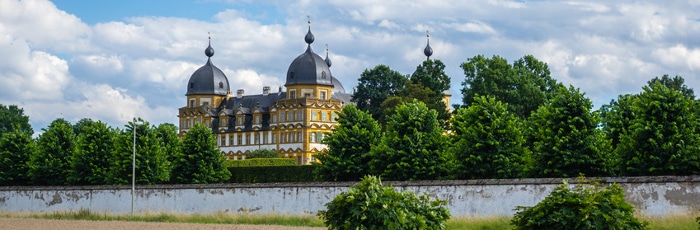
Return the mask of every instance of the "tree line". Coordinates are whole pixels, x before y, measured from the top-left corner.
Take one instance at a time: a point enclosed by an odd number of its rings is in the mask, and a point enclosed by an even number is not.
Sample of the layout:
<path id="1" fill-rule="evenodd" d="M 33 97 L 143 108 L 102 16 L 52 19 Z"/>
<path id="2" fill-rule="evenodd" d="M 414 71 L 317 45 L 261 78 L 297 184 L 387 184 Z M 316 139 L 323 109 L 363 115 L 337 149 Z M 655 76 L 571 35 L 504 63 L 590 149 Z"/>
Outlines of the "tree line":
<path id="1" fill-rule="evenodd" d="M 0 185 L 112 185 L 130 184 L 132 177 L 132 163 L 135 167 L 136 184 L 191 183 L 220 183 L 228 181 L 231 174 L 224 164 L 224 159 L 215 143 L 215 139 L 210 130 L 204 125 L 197 125 L 181 139 L 177 134 L 177 127 L 167 123 L 155 126 L 139 118 L 127 123 L 123 129 L 110 127 L 105 123 L 85 118 L 73 124 L 61 118 L 55 120 L 36 138 L 32 138 L 33 131 L 23 110 L 14 105 L 0 105 Z M 135 147 L 135 164 L 132 162 Z"/>
<path id="2" fill-rule="evenodd" d="M 700 107 L 691 88 L 685 85 L 683 77 L 654 77 L 636 94 L 624 94 L 595 111 L 589 98 L 576 87 L 563 85 L 552 78 L 547 64 L 527 55 L 511 63 L 499 56 L 489 58 L 478 55 L 461 64 L 465 77 L 462 86 L 462 104 L 452 105 L 456 109 L 446 118 L 438 115 L 448 110 L 437 101 L 438 97 L 423 97 L 423 92 L 442 92 L 439 84 L 423 83 L 421 79 L 449 82 L 438 60 L 424 62 L 413 75 L 403 75 L 382 64 L 363 72 L 352 98 L 355 104 L 344 107 L 338 118 L 338 125 L 325 140 L 329 149 L 317 157 L 320 161 L 315 172 L 316 179 L 331 181 L 356 181 L 366 175 L 378 175 L 387 180 L 420 180 L 544 177 L 685 175 L 700 175 Z M 421 71 L 425 65 L 437 67 L 429 71 Z"/>
<path id="3" fill-rule="evenodd" d="M 338 115 L 338 124 L 324 141 L 329 148 L 317 156 L 315 179 L 326 181 L 358 180 L 366 175 L 377 175 L 386 180 L 419 180 L 542 177 L 608 176 L 675 175 L 700 174 L 700 109 L 692 89 L 685 85 L 683 77 L 654 77 L 636 94 L 624 94 L 595 110 L 590 99 L 577 88 L 559 83 L 550 74 L 547 64 L 527 55 L 511 63 L 499 56 L 489 58 L 478 55 L 461 64 L 465 77 L 462 86 L 462 104 L 453 104 L 451 113 L 443 100 L 450 81 L 440 60 L 425 60 L 412 74 L 404 75 L 382 64 L 363 72 L 352 96 L 353 105 L 346 105 Z M 32 138 L 33 131 L 22 109 L 14 105 L 0 106 L 0 185 L 89 185 L 130 183 L 134 141 L 136 149 L 136 176 L 138 184 L 183 183 L 216 183 L 228 181 L 230 175 L 210 130 L 203 126 L 193 127 L 182 140 L 177 134 L 177 127 L 172 124 L 151 125 L 139 118 L 129 122 L 122 129 L 109 127 L 103 122 L 84 118 L 73 125 L 61 118 L 54 120 L 37 138 Z"/>

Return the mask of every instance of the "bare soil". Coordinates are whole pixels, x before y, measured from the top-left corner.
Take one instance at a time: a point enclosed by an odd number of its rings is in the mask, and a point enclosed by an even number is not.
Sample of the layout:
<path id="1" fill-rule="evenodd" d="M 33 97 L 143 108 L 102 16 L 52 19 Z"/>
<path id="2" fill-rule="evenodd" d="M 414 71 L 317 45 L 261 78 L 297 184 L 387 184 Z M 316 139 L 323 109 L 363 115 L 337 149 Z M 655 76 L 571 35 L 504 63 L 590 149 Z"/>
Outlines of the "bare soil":
<path id="1" fill-rule="evenodd" d="M 22 230 L 39 229 L 62 230 L 87 229 L 119 230 L 146 229 L 190 230 L 211 229 L 257 230 L 296 230 L 309 229 L 320 230 L 326 228 L 320 227 L 294 227 L 266 225 L 241 225 L 219 224 L 203 224 L 181 223 L 142 222 L 112 221 L 66 220 L 39 219 L 25 218 L 0 218 L 0 229 L 5 230 Z"/>

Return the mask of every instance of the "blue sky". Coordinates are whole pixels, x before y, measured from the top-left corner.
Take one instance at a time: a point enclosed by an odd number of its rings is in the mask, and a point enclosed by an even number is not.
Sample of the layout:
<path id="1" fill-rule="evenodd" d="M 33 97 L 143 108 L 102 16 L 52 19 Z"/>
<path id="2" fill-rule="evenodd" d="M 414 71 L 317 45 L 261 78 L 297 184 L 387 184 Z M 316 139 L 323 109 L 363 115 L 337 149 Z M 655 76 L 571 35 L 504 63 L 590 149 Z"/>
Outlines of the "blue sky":
<path id="1" fill-rule="evenodd" d="M 410 74 L 424 59 L 425 31 L 430 30 L 433 57 L 446 63 L 446 72 L 452 79 L 452 103 L 460 103 L 463 73 L 459 65 L 475 55 L 504 57 L 511 62 L 525 55 L 532 55 L 548 64 L 554 78 L 560 82 L 580 88 L 598 107 L 621 94 L 638 93 L 650 78 L 666 74 L 683 76 L 692 89 L 700 86 L 700 0 L 660 2 L 656 1 L 520 1 L 498 0 L 476 1 L 413 1 L 391 0 L 326 1 L 320 0 L 285 1 L 186 0 L 114 1 L 36 0 L 32 1 L 0 0 L 0 53 L 7 54 L 0 57 L 0 104 L 15 104 L 25 109 L 35 131 L 39 131 L 54 119 L 61 117 L 73 122 L 85 117 L 104 121 L 114 127 L 121 127 L 134 117 L 142 117 L 152 123 L 177 123 L 177 109 L 185 105 L 185 85 L 191 74 L 207 61 L 204 53 L 210 32 L 216 54 L 211 60 L 230 78 L 231 90 L 244 89 L 248 95 L 260 93 L 264 85 L 275 89 L 284 84 L 284 75 L 291 61 L 305 50 L 306 16 L 311 16 L 311 28 L 316 38 L 312 49 L 323 56 L 326 43 L 329 47 L 333 73 L 350 92 L 363 70 L 384 64 L 404 74 Z"/>

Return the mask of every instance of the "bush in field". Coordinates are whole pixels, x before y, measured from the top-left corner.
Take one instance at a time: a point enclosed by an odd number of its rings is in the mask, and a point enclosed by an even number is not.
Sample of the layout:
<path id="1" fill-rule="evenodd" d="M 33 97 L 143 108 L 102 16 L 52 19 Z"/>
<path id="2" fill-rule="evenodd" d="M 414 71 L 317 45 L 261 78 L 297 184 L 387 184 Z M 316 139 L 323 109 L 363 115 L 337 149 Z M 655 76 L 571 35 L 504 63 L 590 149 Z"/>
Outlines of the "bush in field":
<path id="1" fill-rule="evenodd" d="M 552 193 L 536 205 L 532 207 L 526 207 L 520 206 L 515 209 L 517 211 L 510 223 L 517 229 L 646 229 L 647 223 L 640 222 L 634 215 L 634 209 L 632 205 L 626 202 L 622 188 L 616 184 L 602 188 L 598 185 L 577 185 L 571 190 L 566 182 L 563 185 L 557 186 Z"/>
<path id="2" fill-rule="evenodd" d="M 428 195 L 417 196 L 409 191 L 397 192 L 390 186 L 383 186 L 379 178 L 374 176 L 365 176 L 361 183 L 352 187 L 346 192 L 342 193 L 326 204 L 327 210 L 319 211 L 318 215 L 329 229 L 446 229 L 445 223 L 450 217 L 449 210 L 444 207 L 447 201 L 437 200 L 431 200 Z"/>

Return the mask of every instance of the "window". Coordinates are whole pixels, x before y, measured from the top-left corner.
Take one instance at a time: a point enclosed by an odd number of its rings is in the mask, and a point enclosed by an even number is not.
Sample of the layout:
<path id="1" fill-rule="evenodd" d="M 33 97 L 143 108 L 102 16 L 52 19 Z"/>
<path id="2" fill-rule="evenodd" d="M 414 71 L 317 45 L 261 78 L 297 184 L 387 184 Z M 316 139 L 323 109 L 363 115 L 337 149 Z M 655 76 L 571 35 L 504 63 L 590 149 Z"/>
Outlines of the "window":
<path id="1" fill-rule="evenodd" d="M 260 135 L 259 134 L 255 134 L 255 144 L 260 144 Z"/>
<path id="2" fill-rule="evenodd" d="M 316 121 L 318 118 L 317 112 L 315 111 L 311 111 L 311 117 L 312 115 L 311 119 L 312 121 Z"/>
<path id="3" fill-rule="evenodd" d="M 244 121 L 243 117 L 238 116 L 240 117 L 237 118 L 238 124 L 239 125 L 243 125 L 243 119 Z"/>
<path id="4" fill-rule="evenodd" d="M 191 102 L 189 103 L 191 108 L 195 107 L 195 100 L 194 99 L 189 101 Z"/>
<path id="5" fill-rule="evenodd" d="M 285 113 L 284 111 L 280 111 L 279 114 L 279 120 L 280 122 L 284 122 L 285 118 Z"/>
<path id="6" fill-rule="evenodd" d="M 292 99 L 295 99 L 296 97 L 296 90 L 290 90 L 289 93 L 290 95 L 288 96 Z"/>
<path id="7" fill-rule="evenodd" d="M 242 134 L 238 134 L 236 135 L 237 137 L 237 145 L 241 145 L 243 144 L 242 139 Z"/>
<path id="8" fill-rule="evenodd" d="M 303 111 L 299 110 L 298 112 L 297 110 L 296 120 L 300 120 L 299 121 L 303 120 L 303 115 L 302 117 L 303 112 L 302 114 Z"/>
<path id="9" fill-rule="evenodd" d="M 210 121 L 209 120 L 205 120 L 205 123 L 207 127 L 212 127 L 210 125 Z"/>
<path id="10" fill-rule="evenodd" d="M 302 133 L 303 132 L 298 132 L 297 135 L 297 139 L 296 137 L 297 142 L 303 142 Z"/>
<path id="11" fill-rule="evenodd" d="M 226 144 L 226 137 L 225 135 L 221 135 L 220 137 L 220 141 L 219 146 L 225 146 Z"/>
<path id="12" fill-rule="evenodd" d="M 309 136 L 310 138 L 310 142 L 312 143 L 316 143 L 317 141 L 317 134 L 315 132 L 311 132 Z"/>
<path id="13" fill-rule="evenodd" d="M 268 144 L 268 139 L 269 135 L 270 134 L 267 133 L 263 134 L 262 138 L 263 144 Z"/>
<path id="14" fill-rule="evenodd" d="M 280 139 L 280 143 L 285 143 L 286 134 L 284 133 L 282 133 L 280 137 L 282 137 Z"/>
<path id="15" fill-rule="evenodd" d="M 223 82 L 219 82 L 219 88 L 222 89 L 223 89 L 224 85 Z"/>
<path id="16" fill-rule="evenodd" d="M 246 136 L 246 145 L 250 145 L 251 143 L 251 136 L 252 135 L 248 134 Z"/>
<path id="17" fill-rule="evenodd" d="M 277 139 L 276 141 L 277 135 L 273 133 L 272 136 L 271 142 L 274 144 L 277 143 Z"/>
<path id="18" fill-rule="evenodd" d="M 255 124 L 260 124 L 260 116 L 255 116 Z"/>
<path id="19" fill-rule="evenodd" d="M 322 71 L 322 79 L 326 79 L 326 72 L 324 71 Z"/>
<path id="20" fill-rule="evenodd" d="M 292 121 L 294 120 L 293 118 L 293 114 L 294 116 L 293 112 L 288 112 L 287 115 L 287 121 Z"/>
<path id="21" fill-rule="evenodd" d="M 321 91 L 320 94 L 320 99 L 325 100 L 326 100 L 326 91 Z"/>
<path id="22" fill-rule="evenodd" d="M 337 114 L 335 112 L 331 112 L 331 117 L 332 121 L 337 121 Z"/>
<path id="23" fill-rule="evenodd" d="M 272 119 L 272 123 L 276 123 L 277 121 L 277 115 L 275 114 L 273 114 L 271 115 Z"/>
<path id="24" fill-rule="evenodd" d="M 309 98 L 310 96 L 311 98 L 311 94 L 309 93 L 305 93 L 304 96 L 305 97 Z"/>
<path id="25" fill-rule="evenodd" d="M 327 113 L 325 112 L 321 112 L 322 118 L 321 120 L 323 121 L 327 121 Z"/>
<path id="26" fill-rule="evenodd" d="M 222 117 L 221 119 L 220 117 L 220 126 L 222 127 L 226 127 L 227 125 L 227 119 L 226 117 Z"/>
<path id="27" fill-rule="evenodd" d="M 319 132 L 319 142 L 322 142 L 325 137 L 325 133 L 321 132 Z"/>
<path id="28" fill-rule="evenodd" d="M 229 137 L 228 140 L 229 140 L 228 142 L 228 146 L 233 146 L 234 138 L 234 136 L 232 135 L 227 136 Z"/>
<path id="29" fill-rule="evenodd" d="M 209 105 L 209 102 L 202 102 L 203 107 L 204 106 Z"/>

